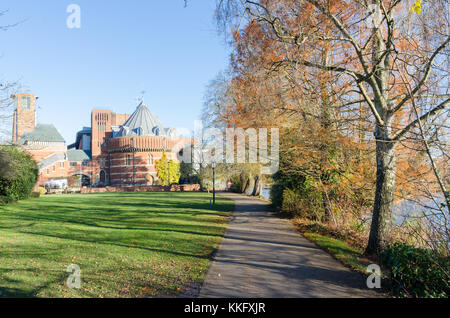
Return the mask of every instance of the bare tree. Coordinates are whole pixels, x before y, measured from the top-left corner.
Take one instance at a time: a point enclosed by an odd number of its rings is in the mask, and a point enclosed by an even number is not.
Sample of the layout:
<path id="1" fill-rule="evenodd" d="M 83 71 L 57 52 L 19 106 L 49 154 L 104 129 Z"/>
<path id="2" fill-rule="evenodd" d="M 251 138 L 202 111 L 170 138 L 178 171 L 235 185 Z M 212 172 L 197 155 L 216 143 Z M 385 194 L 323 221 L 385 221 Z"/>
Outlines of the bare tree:
<path id="1" fill-rule="evenodd" d="M 15 106 L 15 100 L 11 97 L 16 94 L 19 88 L 19 83 L 11 81 L 7 81 L 0 79 L 0 142 L 10 141 L 12 132 L 12 124 L 13 114 Z M 20 22 L 19 23 L 0 25 L 0 31 L 6 31 L 13 27 L 17 26 Z M 4 16 L 8 11 L 4 10 L 0 12 L 0 18 Z"/>
<path id="2" fill-rule="evenodd" d="M 11 97 L 18 92 L 19 86 L 17 82 L 0 82 L 0 142 L 10 142 L 12 133 L 12 125 L 13 115 L 16 104 L 15 99 Z"/>

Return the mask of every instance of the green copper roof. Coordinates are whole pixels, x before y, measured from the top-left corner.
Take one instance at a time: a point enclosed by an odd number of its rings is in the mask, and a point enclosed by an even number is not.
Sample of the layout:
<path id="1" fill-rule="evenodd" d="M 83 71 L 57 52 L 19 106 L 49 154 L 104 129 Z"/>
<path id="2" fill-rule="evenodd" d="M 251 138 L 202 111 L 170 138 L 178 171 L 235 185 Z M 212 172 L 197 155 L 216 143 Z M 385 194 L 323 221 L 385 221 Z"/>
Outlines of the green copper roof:
<path id="1" fill-rule="evenodd" d="M 83 150 L 78 150 L 68 150 L 67 153 L 67 160 L 70 161 L 87 161 L 91 160 L 91 153 Z"/>
<path id="2" fill-rule="evenodd" d="M 38 124 L 32 132 L 25 133 L 18 142 L 19 145 L 25 145 L 27 141 L 42 142 L 65 142 L 65 140 L 54 126 L 50 124 Z"/>

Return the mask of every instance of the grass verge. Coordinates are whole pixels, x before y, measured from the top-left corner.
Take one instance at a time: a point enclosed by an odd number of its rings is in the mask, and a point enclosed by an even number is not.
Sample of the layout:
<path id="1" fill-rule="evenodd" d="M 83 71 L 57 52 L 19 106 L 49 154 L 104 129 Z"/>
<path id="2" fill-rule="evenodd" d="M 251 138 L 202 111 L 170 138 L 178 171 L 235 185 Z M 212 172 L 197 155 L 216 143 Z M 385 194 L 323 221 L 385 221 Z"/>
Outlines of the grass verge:
<path id="1" fill-rule="evenodd" d="M 349 233 L 343 233 L 329 228 L 326 225 L 299 218 L 294 218 L 293 222 L 296 228 L 301 232 L 304 237 L 313 242 L 333 256 L 335 258 L 353 270 L 366 275 L 367 274 L 366 270 L 368 265 L 376 263 L 376 259 L 370 259 L 364 256 L 363 240 Z"/>

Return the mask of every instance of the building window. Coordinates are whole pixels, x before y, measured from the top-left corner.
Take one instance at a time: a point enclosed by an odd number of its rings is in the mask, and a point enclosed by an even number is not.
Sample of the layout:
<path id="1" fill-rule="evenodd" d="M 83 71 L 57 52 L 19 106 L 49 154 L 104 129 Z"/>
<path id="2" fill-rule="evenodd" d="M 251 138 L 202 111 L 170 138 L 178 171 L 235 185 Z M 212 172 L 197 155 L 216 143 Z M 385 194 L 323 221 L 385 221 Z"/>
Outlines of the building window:
<path id="1" fill-rule="evenodd" d="M 78 165 L 77 162 L 71 162 L 70 165 L 72 167 L 76 167 Z"/>
<path id="2" fill-rule="evenodd" d="M 132 165 L 131 164 L 131 155 L 126 155 L 126 163 L 124 163 L 128 166 Z"/>
<path id="3" fill-rule="evenodd" d="M 60 168 L 64 168 L 65 167 L 65 163 L 64 162 L 60 162 Z"/>
<path id="4" fill-rule="evenodd" d="M 50 174 L 50 170 L 48 168 L 46 172 L 47 172 L 47 176 L 48 175 Z"/>
<path id="5" fill-rule="evenodd" d="M 84 167 L 89 166 L 89 162 L 88 161 L 84 161 L 83 163 L 82 161 L 82 166 L 86 166 Z"/>
<path id="6" fill-rule="evenodd" d="M 149 165 L 153 165 L 153 156 L 150 154 L 148 157 L 148 163 Z"/>
<path id="7" fill-rule="evenodd" d="M 106 174 L 104 170 L 101 170 L 100 173 L 100 182 L 103 184 L 107 183 L 106 182 Z"/>
<path id="8" fill-rule="evenodd" d="M 21 101 L 21 103 L 22 109 L 27 110 L 31 109 L 30 108 L 31 100 L 30 96 L 22 96 Z"/>
<path id="9" fill-rule="evenodd" d="M 55 165 L 52 167 L 54 172 L 55 170 L 56 172 L 56 166 Z"/>

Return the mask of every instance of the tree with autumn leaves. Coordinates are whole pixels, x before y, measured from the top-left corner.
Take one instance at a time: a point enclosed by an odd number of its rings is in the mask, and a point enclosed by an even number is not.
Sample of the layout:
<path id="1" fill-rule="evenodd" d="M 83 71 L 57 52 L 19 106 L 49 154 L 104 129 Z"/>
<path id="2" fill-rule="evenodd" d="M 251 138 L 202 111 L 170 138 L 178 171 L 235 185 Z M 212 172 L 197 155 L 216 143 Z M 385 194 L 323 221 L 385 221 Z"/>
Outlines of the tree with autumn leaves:
<path id="1" fill-rule="evenodd" d="M 166 153 L 164 152 L 161 159 L 157 161 L 155 165 L 160 183 L 163 185 L 177 184 L 180 178 L 180 164 L 176 160 L 168 159 Z"/>
<path id="2" fill-rule="evenodd" d="M 377 0 L 365 1 L 295 0 L 218 0 L 217 5 L 217 19 L 224 32 L 232 31 L 234 51 L 230 71 L 228 104 L 218 111 L 215 118 L 239 127 L 280 127 L 296 139 L 283 149 L 290 154 L 290 162 L 297 162 L 295 171 L 301 173 L 302 178 L 313 180 L 316 187 L 320 188 L 325 213 L 334 207 L 328 205 L 340 197 L 337 184 L 344 184 L 346 179 L 356 179 L 358 166 L 364 166 L 362 176 L 376 170 L 370 232 L 366 253 L 370 254 L 384 250 L 389 241 L 398 182 L 407 172 L 425 177 L 427 184 L 434 184 L 427 189 L 428 193 L 440 193 L 444 200 L 442 208 L 448 220 L 447 164 L 448 160 L 448 146 L 445 142 L 449 109 L 448 84 L 448 48 L 449 40 L 446 1 L 425 1 Z M 405 166 L 405 155 L 423 157 L 429 172 L 412 167 L 408 170 Z M 374 144 L 373 158 L 365 145 Z M 351 151 L 342 151 L 344 144 L 351 146 Z M 302 161 L 307 161 L 306 170 L 302 168 Z M 300 155 L 295 149 L 308 152 Z M 345 165 L 353 160 L 354 166 Z M 359 186 L 367 188 L 363 181 Z M 349 152 L 356 156 L 349 158 Z"/>

